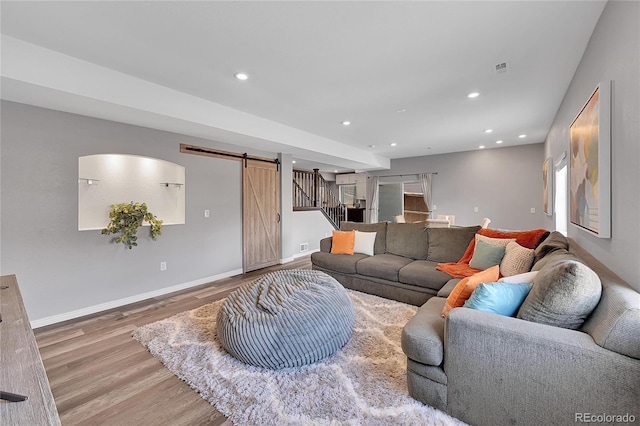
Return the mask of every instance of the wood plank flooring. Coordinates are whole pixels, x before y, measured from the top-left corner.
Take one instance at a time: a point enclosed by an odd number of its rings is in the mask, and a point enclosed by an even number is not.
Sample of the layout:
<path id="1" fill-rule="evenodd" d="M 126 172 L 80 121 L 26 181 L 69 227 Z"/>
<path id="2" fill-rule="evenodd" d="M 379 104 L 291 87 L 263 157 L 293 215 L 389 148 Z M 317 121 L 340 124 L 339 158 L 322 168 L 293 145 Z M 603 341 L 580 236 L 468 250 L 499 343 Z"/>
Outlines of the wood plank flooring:
<path id="1" fill-rule="evenodd" d="M 62 425 L 191 425 L 230 425 L 226 418 L 187 385 L 171 373 L 130 335 L 135 328 L 224 298 L 239 286 L 269 271 L 285 269 L 311 269 L 310 257 L 306 256 L 289 263 L 259 270 L 107 311 L 34 330 L 37 342 L 52 390 Z"/>

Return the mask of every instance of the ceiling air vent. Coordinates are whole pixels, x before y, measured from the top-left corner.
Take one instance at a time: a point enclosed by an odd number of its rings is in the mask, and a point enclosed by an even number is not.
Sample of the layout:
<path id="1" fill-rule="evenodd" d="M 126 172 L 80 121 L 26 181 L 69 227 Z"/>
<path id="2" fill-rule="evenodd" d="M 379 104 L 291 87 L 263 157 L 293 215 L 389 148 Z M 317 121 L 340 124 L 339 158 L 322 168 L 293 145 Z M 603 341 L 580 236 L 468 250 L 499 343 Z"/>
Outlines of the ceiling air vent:
<path id="1" fill-rule="evenodd" d="M 496 63 L 493 70 L 495 74 L 502 74 L 507 73 L 510 67 L 508 60 L 503 62 Z"/>

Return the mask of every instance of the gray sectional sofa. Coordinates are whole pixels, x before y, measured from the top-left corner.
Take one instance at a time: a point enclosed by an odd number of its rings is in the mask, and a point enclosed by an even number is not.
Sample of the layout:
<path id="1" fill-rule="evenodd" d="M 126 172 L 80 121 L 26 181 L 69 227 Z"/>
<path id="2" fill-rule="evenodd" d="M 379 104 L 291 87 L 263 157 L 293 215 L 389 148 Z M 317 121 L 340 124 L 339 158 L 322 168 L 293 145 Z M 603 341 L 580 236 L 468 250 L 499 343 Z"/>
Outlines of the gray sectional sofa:
<path id="1" fill-rule="evenodd" d="M 536 249 L 536 257 L 533 269 L 542 272 L 565 262 L 580 262 L 595 271 L 602 284 L 602 293 L 598 304 L 579 329 L 574 330 L 466 308 L 454 308 L 445 319 L 441 315 L 446 298 L 459 279 L 446 279 L 433 272 L 427 274 L 433 281 L 424 281 L 423 286 L 403 282 L 401 270 L 413 262 L 438 262 L 412 259 L 405 266 L 389 257 L 388 246 L 377 245 L 376 253 L 383 255 L 379 269 L 391 264 L 391 271 L 384 279 L 370 276 L 373 267 L 359 268 L 358 264 L 364 260 L 372 261 L 380 255 L 354 258 L 355 266 L 334 257 L 333 268 L 328 258 L 327 241 L 323 241 L 323 252 L 313 254 L 313 267 L 333 274 L 344 286 L 415 304 L 421 297 L 427 300 L 403 329 L 402 347 L 407 357 L 407 377 L 409 394 L 424 403 L 442 410 L 470 424 L 477 425 L 563 425 L 581 423 L 640 424 L 640 294 L 582 249 L 554 231 Z M 386 229 L 391 231 L 391 239 L 400 238 L 394 224 L 389 224 Z M 429 244 L 435 228 L 424 230 Z M 391 254 L 402 244 L 391 241 Z M 422 263 L 423 267 L 431 267 L 431 263 Z M 370 224 L 371 230 L 380 224 Z"/>
<path id="2" fill-rule="evenodd" d="M 445 273 L 435 269 L 438 263 L 458 261 L 481 226 L 450 228 L 425 228 L 423 224 L 403 223 L 377 223 L 369 224 L 349 222 L 342 222 L 341 230 L 358 230 L 364 232 L 376 232 L 376 237 L 373 257 L 358 253 L 351 255 L 331 254 L 331 237 L 323 239 L 320 244 L 321 251 L 311 254 L 312 268 L 331 275 L 347 288 L 368 293 L 418 306 L 424 304 L 428 299 L 437 295 L 441 289 L 450 287 L 459 281 Z"/>

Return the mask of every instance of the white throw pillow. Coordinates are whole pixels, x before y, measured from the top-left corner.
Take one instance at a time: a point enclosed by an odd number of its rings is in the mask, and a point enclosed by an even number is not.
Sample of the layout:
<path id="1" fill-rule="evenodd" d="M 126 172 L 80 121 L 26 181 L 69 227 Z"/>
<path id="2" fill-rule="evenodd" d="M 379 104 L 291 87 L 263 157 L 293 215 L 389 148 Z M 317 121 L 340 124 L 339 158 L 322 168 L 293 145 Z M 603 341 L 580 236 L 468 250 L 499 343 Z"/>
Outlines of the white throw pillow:
<path id="1" fill-rule="evenodd" d="M 374 248 L 375 240 L 377 232 L 361 232 L 356 230 L 355 234 L 354 253 L 358 253 L 365 254 L 370 256 L 374 256 Z"/>
<path id="2" fill-rule="evenodd" d="M 529 249 L 521 246 L 515 242 L 511 242 L 506 247 L 505 254 L 500 264 L 500 273 L 504 276 L 511 276 L 521 274 L 530 271 L 534 261 L 535 253 L 533 249 Z"/>
<path id="3" fill-rule="evenodd" d="M 506 276 L 499 279 L 498 282 L 511 283 L 528 283 L 532 284 L 535 278 L 539 271 L 531 271 L 524 273 L 520 274 L 506 277 Z"/>

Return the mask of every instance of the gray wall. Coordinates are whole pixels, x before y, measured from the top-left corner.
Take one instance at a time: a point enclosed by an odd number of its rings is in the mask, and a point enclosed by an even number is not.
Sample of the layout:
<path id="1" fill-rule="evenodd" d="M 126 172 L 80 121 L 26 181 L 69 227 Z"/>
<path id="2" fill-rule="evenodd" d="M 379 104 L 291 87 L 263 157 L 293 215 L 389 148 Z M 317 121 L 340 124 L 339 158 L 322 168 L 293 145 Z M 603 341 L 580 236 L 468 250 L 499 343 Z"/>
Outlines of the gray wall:
<path id="1" fill-rule="evenodd" d="M 633 286 L 640 291 L 640 228 L 638 219 L 640 215 L 640 68 L 640 2 L 609 1 L 602 14 L 557 114 L 545 144 L 546 155 L 558 159 L 569 147 L 569 126 L 600 81 L 612 80 L 611 136 L 612 172 L 612 237 L 608 239 L 599 239 L 569 224 L 569 236 Z M 544 220 L 545 227 L 554 228 L 552 217 Z"/>
<path id="2" fill-rule="evenodd" d="M 296 211 L 292 213 L 292 237 L 293 257 L 300 257 L 320 250 L 320 240 L 324 238 L 332 235 L 333 227 L 321 211 L 317 210 L 311 211 Z M 308 252 L 300 252 L 300 244 L 308 243 Z"/>
<path id="3" fill-rule="evenodd" d="M 8 102 L 2 102 L 1 205 L 1 274 L 17 274 L 30 319 L 35 321 L 207 278 L 240 272 L 242 262 L 241 162 L 178 153 L 179 143 L 188 143 L 230 150 L 228 146 L 217 146 L 211 141 Z M 99 231 L 77 231 L 78 157 L 97 153 L 120 153 L 149 156 L 177 163 L 186 168 L 186 224 L 165 226 L 161 237 L 155 243 L 147 237 L 141 239 L 140 245 L 132 250 L 109 242 L 110 237 L 101 235 Z M 160 261 L 167 261 L 167 271 L 160 273 Z M 204 218 L 204 209 L 211 210 L 211 218 Z"/>
<path id="4" fill-rule="evenodd" d="M 432 181 L 433 198 L 436 209 L 433 214 L 455 214 L 455 224 L 466 226 L 479 224 L 484 217 L 491 218 L 491 228 L 514 229 L 530 229 L 543 227 L 542 198 L 542 166 L 544 158 L 544 145 L 540 143 L 513 147 L 508 147 L 393 160 L 389 171 L 370 172 L 379 176 L 390 175 L 413 174 L 423 172 L 437 172 Z M 416 178 L 406 176 L 406 180 L 410 181 Z M 531 208 L 537 209 L 535 214 L 530 213 Z M 474 212 L 474 207 L 478 207 L 478 213 Z"/>

